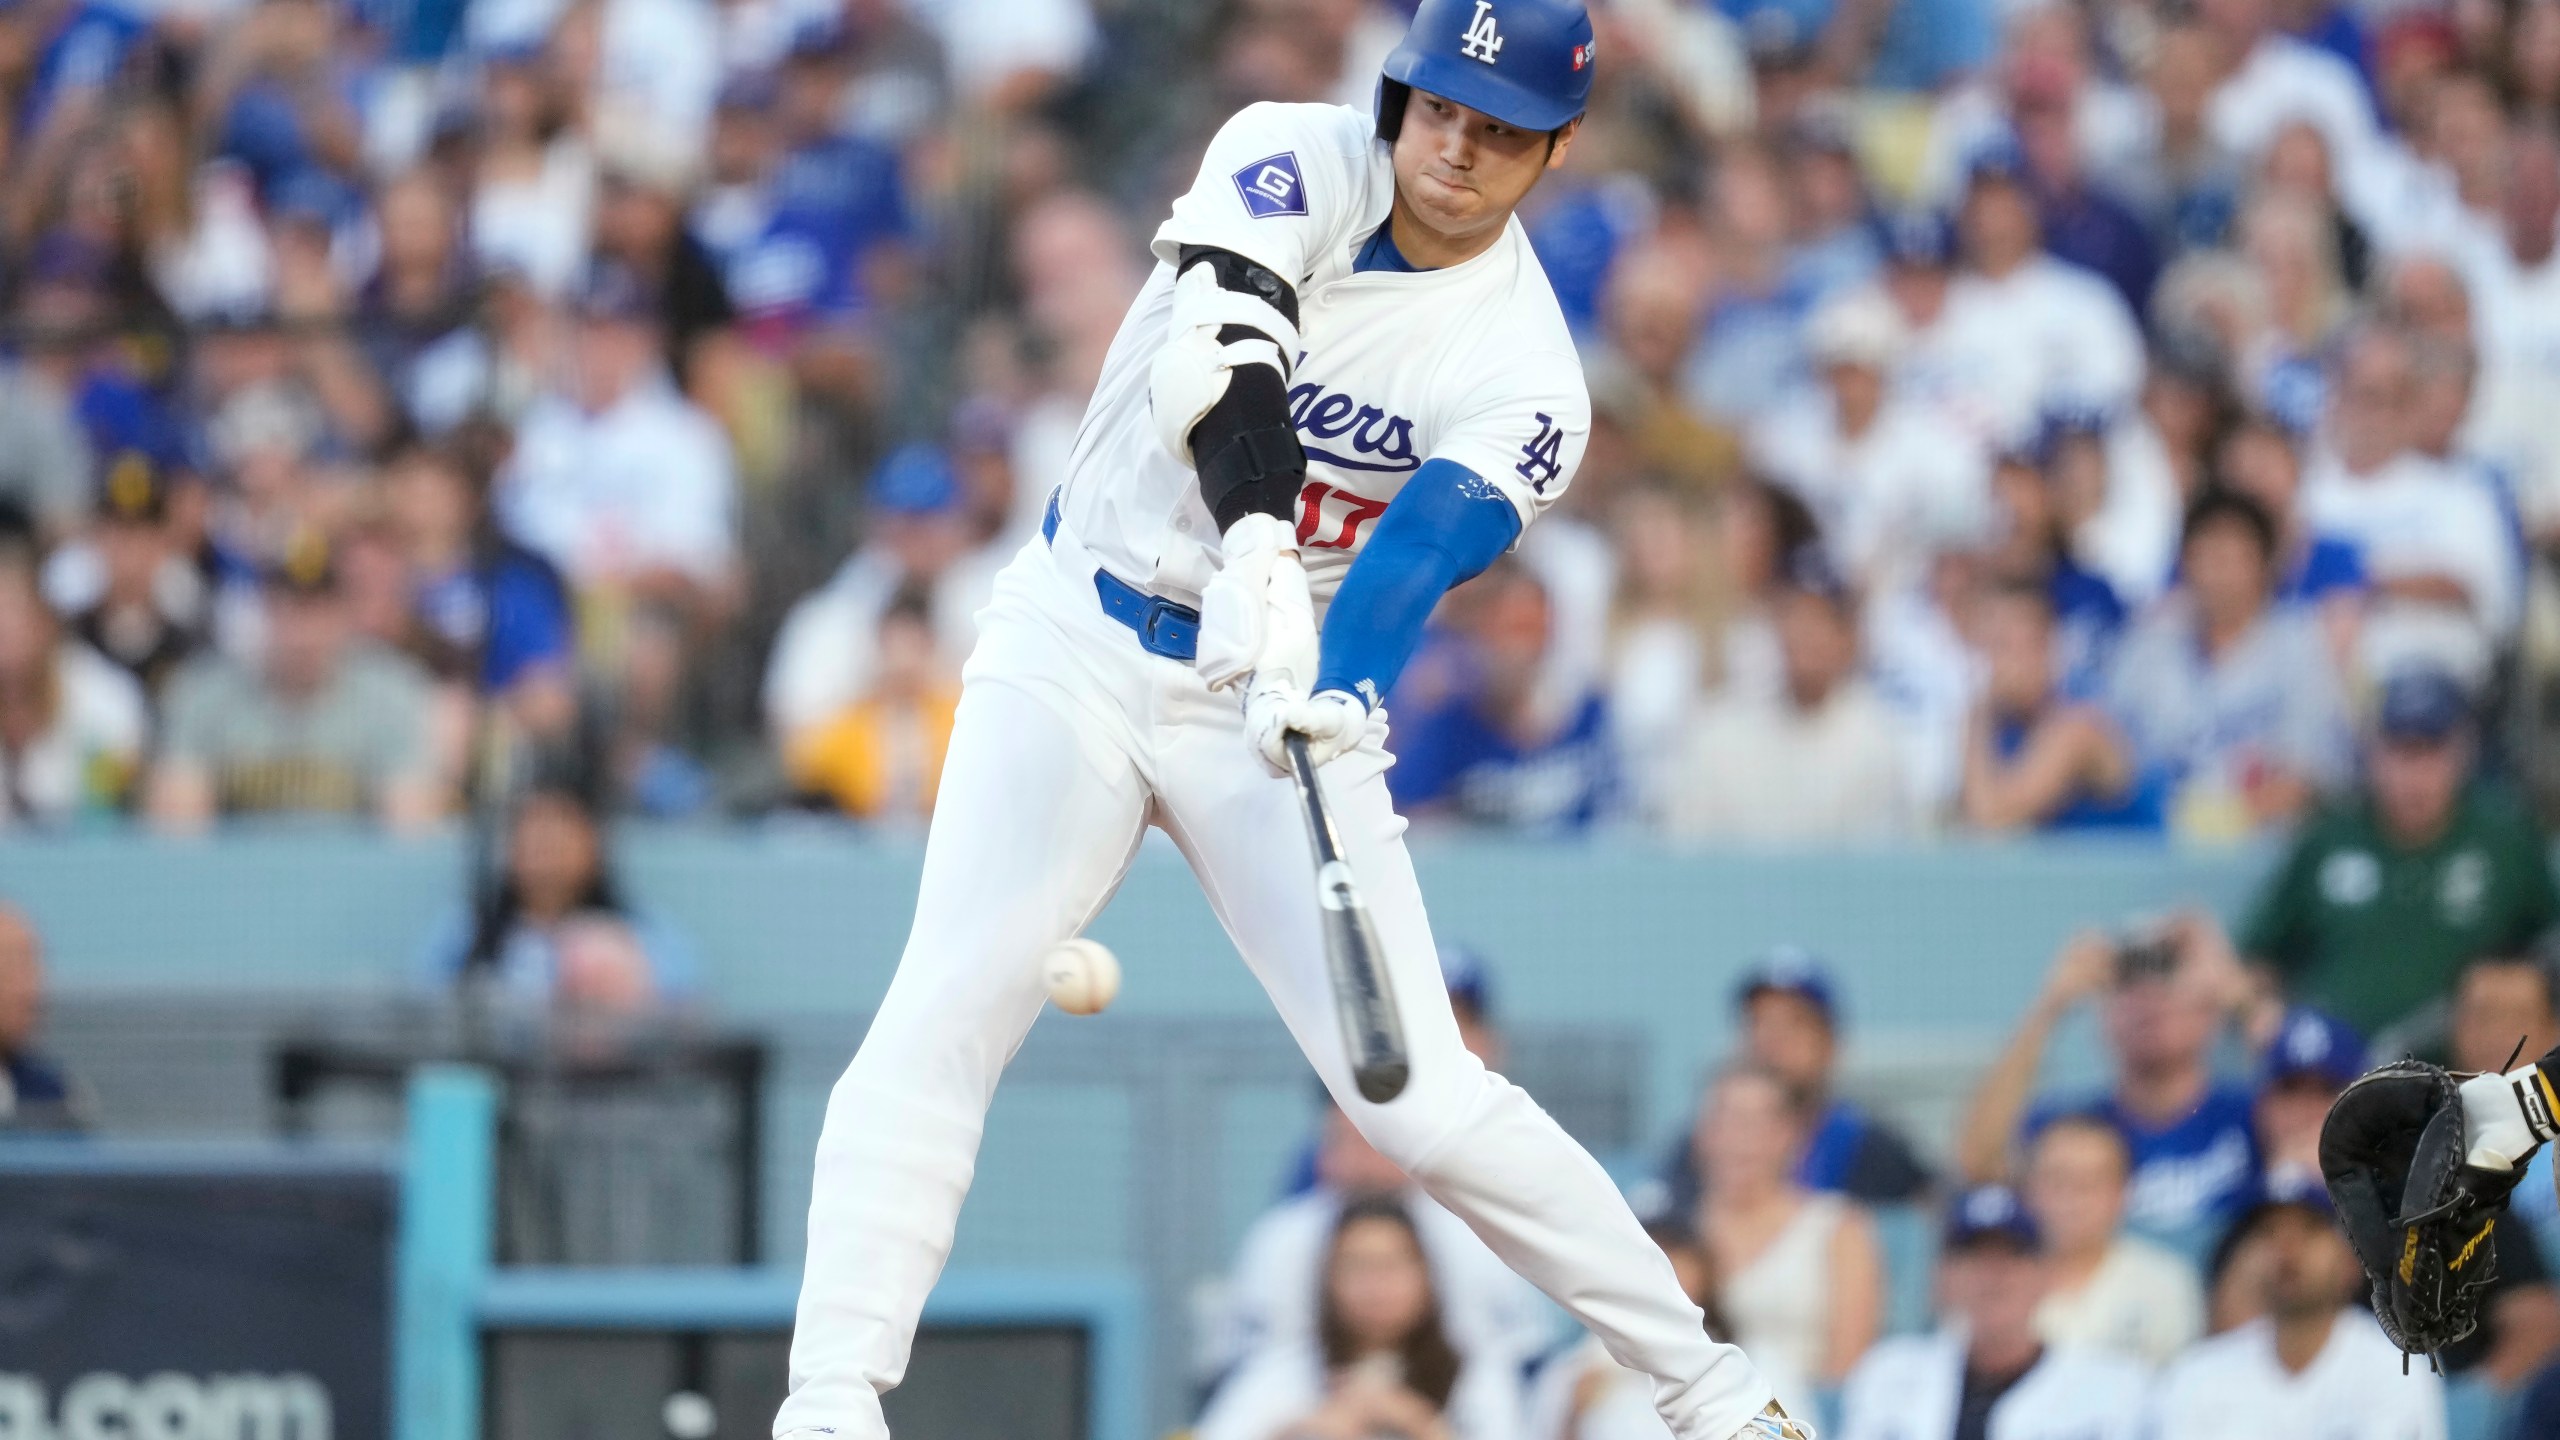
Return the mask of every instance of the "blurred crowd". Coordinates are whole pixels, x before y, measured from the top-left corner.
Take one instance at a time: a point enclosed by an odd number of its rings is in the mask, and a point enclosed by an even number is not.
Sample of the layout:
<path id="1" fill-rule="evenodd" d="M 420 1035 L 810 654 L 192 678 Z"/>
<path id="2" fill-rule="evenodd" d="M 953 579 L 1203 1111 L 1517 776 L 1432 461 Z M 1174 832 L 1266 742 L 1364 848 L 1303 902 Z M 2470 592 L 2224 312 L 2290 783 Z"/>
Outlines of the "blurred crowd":
<path id="1" fill-rule="evenodd" d="M 2365 1038 L 2337 1015 L 2281 997 L 2209 920 L 2186 918 L 2152 931 L 2075 937 L 1971 1099 L 1943 1170 L 1933 1170 L 1889 1116 L 1848 1096 L 1844 996 L 1821 958 L 1784 946 L 1747 967 L 1732 992 L 1735 1046 L 1704 1085 L 1692 1122 L 1630 1196 L 1714 1335 L 1741 1344 L 1791 1412 L 1851 1440 L 2540 1440 L 2560 1435 L 2560 1212 L 2542 1155 L 2492 1242 L 2494 1274 L 2478 1332 L 2412 1372 L 2364 1310 L 2364 1281 L 2317 1167 L 2318 1132 L 2332 1100 L 2369 1062 Z M 1293 1193 L 1252 1224 L 1230 1273 L 1201 1313 L 1196 1361 L 1206 1396 L 1196 1440 L 1659 1440 L 1650 1380 L 1617 1365 L 1595 1337 L 1556 1338 L 1561 1315 L 1331 1110 Z M 2548 954 L 2489 951 L 2454 972 L 2444 1024 L 2421 1048 L 2459 1069 L 2491 1069 L 2560 1040 L 2560 986 Z M 2094 1007 L 2106 1076 L 2093 1087 L 2045 1087 L 2041 1064 L 2051 1028 L 2084 1004 Z M 1442 963 L 1469 1045 L 1497 1065 L 1505 1048 L 1481 960 L 1449 950 Z"/>
<path id="2" fill-rule="evenodd" d="M 1740 1047 L 1643 1193 L 1668 1264 L 1799 1408 L 1853 1440 L 2438 1440 L 2464 1384 L 2494 1392 L 2528 1440 L 2560 1435 L 2560 1209 L 2547 1174 L 2520 1187 L 2483 1333 L 2412 1376 L 2352 1308 L 2358 1274 L 2308 1166 L 2326 1102 L 2371 1054 L 2428 1053 L 2480 1070 L 2560 1041 L 2545 933 L 2560 917 L 2541 827 L 2560 596 L 2560 0 L 1594 0 L 1600 78 L 1573 156 L 1521 216 L 1581 342 L 1596 415 L 1582 474 L 1514 556 L 1453 594 L 1389 704 L 1396 798 L 1416 819 L 1549 835 L 1620 826 L 1695 841 L 1839 844 L 1939 833 L 2109 829 L 2290 847 L 2236 927 L 2192 917 L 2072 940 L 1983 1081 L 1940 1165 L 1838 1090 L 1844 997 L 1811 956 L 1772 955 L 1737 993 Z M 806 809 L 907 826 L 929 814 L 975 608 L 1062 478 L 1100 361 L 1146 271 L 1145 240 L 1223 118 L 1260 99 L 1366 105 L 1405 12 L 1390 0 L 21 0 L 0 16 L 0 830 L 349 816 L 407 833 L 476 818 L 483 882 L 423 948 L 428 979 L 620 1013 L 686 998 L 688 948 L 615 883 L 604 823 Z M 1291 1197 L 1253 1230 L 1204 1347 L 1202 1440 L 1658 1436 L 1645 1388 L 1592 1344 L 1550 1355 L 1551 1313 L 1334 1116 Z M 79 1087 L 32 1050 L 41 959 L 30 927 L 0 911 L 0 1120 L 78 1122 Z M 2046 1051 L 2091 1006 L 2110 1078 L 2095 1094 L 2041 1093 Z M 1454 965 L 1451 990 L 1479 1050 L 1499 1053 L 1485 981 Z M 1921 1294 L 1932 1324 L 1889 1336 L 1897 1294 Z"/>
<path id="3" fill-rule="evenodd" d="M 0 826 L 59 826 L 128 813 L 175 832 L 248 816 L 365 816 L 400 831 L 432 827 L 566 768 L 600 812 L 673 818 L 803 808 L 897 825 L 928 813 L 976 606 L 1061 479 L 1100 359 L 1146 269 L 1143 241 L 1223 117 L 1258 99 L 1365 104 L 1405 14 L 1393 0 L 368 0 L 25 0 L 0 19 Z M 1397 796 L 1414 816 L 1551 834 L 1605 824 L 1747 843 L 2102 826 L 2228 840 L 2302 821 L 2375 771 L 2384 682 L 2410 675 L 2453 697 L 2462 764 L 2543 788 L 2533 738 L 2560 641 L 2560 433 L 2542 396 L 2560 377 L 2560 8 L 2540 2 L 1604 0 L 1598 88 L 1572 163 L 1535 191 L 1523 219 L 1581 341 L 1598 417 L 1580 479 L 1512 560 L 1456 593 L 1390 702 Z"/>

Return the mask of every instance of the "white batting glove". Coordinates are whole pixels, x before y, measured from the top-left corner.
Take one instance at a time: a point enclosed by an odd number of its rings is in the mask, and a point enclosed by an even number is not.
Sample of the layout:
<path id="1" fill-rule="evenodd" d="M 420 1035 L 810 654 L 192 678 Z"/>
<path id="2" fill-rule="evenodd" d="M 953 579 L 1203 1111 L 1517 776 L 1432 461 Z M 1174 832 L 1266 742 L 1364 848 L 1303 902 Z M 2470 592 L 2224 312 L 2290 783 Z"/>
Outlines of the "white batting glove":
<path id="1" fill-rule="evenodd" d="M 1247 692 L 1245 729 L 1248 742 L 1272 775 L 1287 776 L 1291 768 L 1284 740 L 1292 732 L 1306 737 L 1311 762 L 1319 767 L 1360 745 L 1370 718 L 1361 699 L 1340 690 L 1324 690 L 1309 696 L 1293 684 L 1267 683 L 1258 675 Z"/>
<path id="2" fill-rule="evenodd" d="M 1316 665 L 1317 633 L 1307 581 L 1290 525 L 1277 516 L 1256 513 L 1237 520 L 1224 535 L 1222 567 L 1204 587 L 1195 668 L 1209 689 L 1226 690 L 1261 672 L 1293 683 L 1302 690 L 1313 682 Z"/>
<path id="3" fill-rule="evenodd" d="M 2555 1131 L 2550 1092 L 2537 1066 L 2529 1065 L 2505 1075 L 2481 1074 L 2463 1082 L 2459 1088 L 2468 1147 L 2465 1162 L 2478 1169 L 2504 1172 L 2526 1163 L 2543 1142 L 2552 1138 Z"/>

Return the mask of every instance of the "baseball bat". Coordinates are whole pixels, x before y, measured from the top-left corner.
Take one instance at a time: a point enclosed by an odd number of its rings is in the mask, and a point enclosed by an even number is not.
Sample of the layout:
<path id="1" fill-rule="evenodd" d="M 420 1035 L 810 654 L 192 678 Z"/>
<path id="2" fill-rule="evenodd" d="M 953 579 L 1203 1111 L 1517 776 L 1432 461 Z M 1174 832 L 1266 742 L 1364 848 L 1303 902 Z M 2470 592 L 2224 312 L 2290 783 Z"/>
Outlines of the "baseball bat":
<path id="1" fill-rule="evenodd" d="M 1292 733 L 1284 741 L 1306 820 L 1315 861 L 1317 896 L 1324 928 L 1328 973 L 1357 1088 L 1371 1103 L 1384 1104 L 1399 1096 L 1408 1081 L 1410 1068 L 1403 1026 L 1383 963 L 1383 949 L 1340 845 L 1304 736 Z"/>

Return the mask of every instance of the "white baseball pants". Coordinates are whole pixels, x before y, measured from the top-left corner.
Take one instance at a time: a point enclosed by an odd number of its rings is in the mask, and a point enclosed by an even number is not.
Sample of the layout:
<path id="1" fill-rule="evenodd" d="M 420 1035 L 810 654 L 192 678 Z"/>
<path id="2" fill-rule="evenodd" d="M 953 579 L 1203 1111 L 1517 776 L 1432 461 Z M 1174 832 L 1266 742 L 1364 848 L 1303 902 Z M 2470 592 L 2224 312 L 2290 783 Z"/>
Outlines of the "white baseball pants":
<path id="1" fill-rule="evenodd" d="M 973 654 L 934 813 L 910 941 L 861 1049 L 832 1091 L 819 1144 L 789 1384 L 774 1430 L 886 1440 L 879 1395 L 901 1381 L 922 1307 L 946 1260 L 997 1080 L 1046 1002 L 1039 962 L 1054 943 L 1078 933 L 1114 893 L 1148 824 L 1163 827 L 1189 861 L 1217 915 L 1325 1084 L 1361 1131 L 1514 1268 L 1588 1325 L 1622 1364 L 1656 1377 L 1655 1403 L 1678 1440 L 1732 1440 L 1773 1394 L 1740 1350 L 1715 1341 L 1602 1168 L 1521 1090 L 1489 1071 L 1461 1044 L 1384 774 L 1383 726 L 1322 772 L 1347 853 L 1375 919 L 1407 1031 L 1413 1078 L 1396 1101 L 1372 1106 L 1353 1087 L 1329 987 L 1307 843 L 1292 783 L 1269 775 L 1247 749 L 1237 700 L 1207 691 L 1187 663 L 1150 654 L 1097 604 L 1089 555 L 1064 529 L 1050 545 L 1036 538 L 1000 577 Z"/>

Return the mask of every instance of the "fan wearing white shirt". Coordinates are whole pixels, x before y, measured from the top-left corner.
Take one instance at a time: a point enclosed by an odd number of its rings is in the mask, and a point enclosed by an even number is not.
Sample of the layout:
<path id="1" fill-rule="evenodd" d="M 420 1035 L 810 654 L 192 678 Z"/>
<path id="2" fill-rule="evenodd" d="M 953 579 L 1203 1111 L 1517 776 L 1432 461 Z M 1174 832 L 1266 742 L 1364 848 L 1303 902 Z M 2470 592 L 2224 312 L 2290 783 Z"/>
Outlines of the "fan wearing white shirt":
<path id="1" fill-rule="evenodd" d="M 2030 438 L 2042 415 L 2077 410 L 2113 414 L 2131 407 L 2143 377 L 2146 357 L 2138 324 L 2118 292 L 2096 273 L 2044 253 L 2038 216 L 2025 186 L 2024 159 L 2012 144 L 2000 144 L 1973 157 L 1960 222 L 1965 268 L 1949 289 L 1934 361 L 1948 370 L 1955 416 L 1986 446 L 1997 449 Z"/>
<path id="2" fill-rule="evenodd" d="M 1933 1335 L 1890 1338 L 1874 1347 L 1847 1381 L 1839 1440 L 2131 1440 L 2141 1433 L 2147 1378 L 2140 1364 L 2126 1358 L 2046 1340 L 2038 1333 L 2037 1314 L 2050 1279 L 2037 1225 L 2015 1192 L 1996 1184 L 1967 1191 L 1951 1202 L 1938 1278 L 1945 1326 Z"/>
<path id="3" fill-rule="evenodd" d="M 2375 121 L 2361 81 L 2345 60 L 2277 30 L 2270 0 L 2202 0 L 2199 18 L 2223 43 L 2225 55 L 2234 57 L 2207 105 L 2206 122 L 2216 141 L 2253 163 L 2286 122 L 2306 118 L 2321 131 L 2342 181 L 2365 163 L 2374 145 Z"/>
<path id="4" fill-rule="evenodd" d="M 2510 532 L 2487 488 L 2414 449 L 2418 385 L 2411 339 L 2395 327 L 2372 324 L 2351 335 L 2337 365 L 2323 447 L 2307 468 L 2301 505 L 2312 525 L 2358 546 L 2378 597 L 2362 649 L 2366 666 L 2378 673 L 2413 653 L 2475 676 L 2484 672 L 2493 644 L 2512 631 L 2520 608 L 2521 582 Z"/>
<path id="5" fill-rule="evenodd" d="M 2156 1434 L 2181 1440 L 2444 1440 L 2448 1430 L 2442 1381 L 2422 1365 L 2403 1370 L 2401 1354 L 2368 1316 L 2348 1303 L 2361 1275 L 2318 1177 L 2291 1175 L 2270 1181 L 2270 1198 L 2240 1220 L 2236 1233 L 2263 1245 L 2265 1316 L 2200 1343 L 2163 1373 L 2154 1417 Z"/>
<path id="6" fill-rule="evenodd" d="M 1748 436 L 1751 458 L 1763 472 L 1804 499 L 1862 587 L 1917 583 L 1924 558 L 1913 549 L 1919 536 L 1984 523 L 1990 507 L 1989 462 L 1978 444 L 1925 406 L 1892 393 L 1888 380 L 1906 342 L 1904 322 L 1893 302 L 1877 289 L 1863 289 L 1834 298 L 1815 311 L 1807 327 L 1806 343 L 1821 380 L 1757 423 Z"/>
<path id="7" fill-rule="evenodd" d="M 2122 1231 L 2132 1160 L 2123 1133 L 2101 1116 L 2066 1113 L 2037 1132 L 2025 1161 L 2024 1196 L 2044 1239 L 2046 1290 L 2034 1313 L 2035 1331 L 2051 1344 L 2089 1347 L 2157 1367 L 2193 1343 L 2204 1331 L 2204 1301 L 2200 1276 L 2175 1253 Z"/>
<path id="8" fill-rule="evenodd" d="M 580 589 L 603 581 L 716 614 L 727 608 L 737 582 L 735 532 L 736 483 L 730 446 L 718 423 L 677 391 L 662 362 L 654 296 L 629 270 L 608 264 L 591 277 L 578 306 L 573 387 L 537 400 L 523 419 L 498 503 L 510 534 L 553 561 Z"/>

